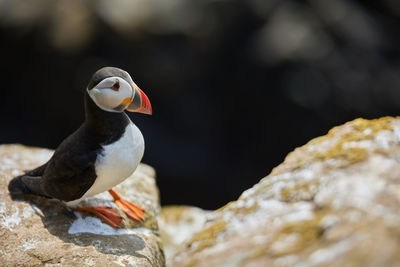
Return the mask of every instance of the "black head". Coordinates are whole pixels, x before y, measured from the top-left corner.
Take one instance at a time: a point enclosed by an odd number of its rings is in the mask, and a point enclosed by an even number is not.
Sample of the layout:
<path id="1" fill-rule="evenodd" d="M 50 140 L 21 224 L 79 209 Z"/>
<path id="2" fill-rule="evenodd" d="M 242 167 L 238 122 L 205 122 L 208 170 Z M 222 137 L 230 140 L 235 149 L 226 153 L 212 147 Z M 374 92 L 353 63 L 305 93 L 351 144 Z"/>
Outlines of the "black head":
<path id="1" fill-rule="evenodd" d="M 134 83 L 133 82 L 132 78 L 130 77 L 129 73 L 119 68 L 113 67 L 103 67 L 95 72 L 92 77 L 88 84 L 87 89 L 90 90 L 98 84 L 103 80 L 110 77 L 119 77 L 123 79 L 130 84 Z"/>
<path id="2" fill-rule="evenodd" d="M 90 81 L 87 88 L 87 93 L 96 105 L 104 111 L 113 112 L 122 112 L 125 110 L 133 112 L 138 112 L 148 114 L 152 114 L 151 104 L 147 97 L 133 81 L 128 72 L 118 68 L 112 67 L 104 67 L 95 72 Z"/>

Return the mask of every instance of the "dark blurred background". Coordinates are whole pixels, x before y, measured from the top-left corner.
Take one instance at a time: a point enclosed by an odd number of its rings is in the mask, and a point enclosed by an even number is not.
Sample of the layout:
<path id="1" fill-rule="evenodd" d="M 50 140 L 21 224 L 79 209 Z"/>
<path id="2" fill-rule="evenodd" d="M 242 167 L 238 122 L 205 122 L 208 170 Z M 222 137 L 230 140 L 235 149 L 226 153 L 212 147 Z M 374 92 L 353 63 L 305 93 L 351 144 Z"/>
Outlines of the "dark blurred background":
<path id="1" fill-rule="evenodd" d="M 398 115 L 400 110 L 400 26 L 400 2 L 395 0 L 370 1 L 330 0 L 295 1 L 291 0 L 101 0 L 97 1 L 59 0 L 1 0 L 0 5 L 0 51 L 1 55 L 0 74 L 0 143 L 20 143 L 54 149 L 69 134 L 79 127 L 83 120 L 83 93 L 92 73 L 102 66 L 118 66 L 128 71 L 152 102 L 154 115 L 128 114 L 142 131 L 146 140 L 146 151 L 143 161 L 156 168 L 163 204 L 191 204 L 212 210 L 238 197 L 242 191 L 250 187 L 282 161 L 287 153 L 317 136 L 325 134 L 331 127 L 359 117 L 371 118 L 387 115 Z"/>

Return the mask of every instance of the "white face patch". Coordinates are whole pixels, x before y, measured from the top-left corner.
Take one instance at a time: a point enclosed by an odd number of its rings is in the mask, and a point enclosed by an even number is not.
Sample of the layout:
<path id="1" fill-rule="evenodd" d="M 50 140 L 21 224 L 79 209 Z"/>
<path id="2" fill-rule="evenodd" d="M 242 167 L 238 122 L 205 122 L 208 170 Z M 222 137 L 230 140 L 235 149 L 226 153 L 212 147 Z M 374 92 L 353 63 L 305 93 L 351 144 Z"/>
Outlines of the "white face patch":
<path id="1" fill-rule="evenodd" d="M 123 100 L 127 98 L 132 98 L 133 91 L 131 86 L 128 82 L 123 79 L 119 77 L 108 77 L 95 86 L 95 87 L 88 91 L 89 96 L 93 99 L 97 106 L 106 111 L 115 112 L 122 112 L 124 109 L 118 110 L 114 109 L 122 104 Z M 117 90 L 112 88 L 118 88 Z"/>

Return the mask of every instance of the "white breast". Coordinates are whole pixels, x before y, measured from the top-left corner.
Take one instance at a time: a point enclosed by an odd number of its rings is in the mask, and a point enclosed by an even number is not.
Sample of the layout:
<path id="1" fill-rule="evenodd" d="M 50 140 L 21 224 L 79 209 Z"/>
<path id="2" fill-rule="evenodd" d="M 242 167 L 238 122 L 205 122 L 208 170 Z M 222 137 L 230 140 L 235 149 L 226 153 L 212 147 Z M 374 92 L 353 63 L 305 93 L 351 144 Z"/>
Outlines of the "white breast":
<path id="1" fill-rule="evenodd" d="M 73 201 L 66 203 L 69 205 L 75 205 L 82 199 L 98 194 L 110 189 L 123 181 L 133 173 L 142 159 L 144 151 L 144 139 L 139 129 L 131 122 L 126 128 L 122 137 L 117 141 L 111 144 L 103 146 L 103 152 L 99 155 L 97 157 L 95 164 L 95 169 L 97 177 L 94 183 L 86 193 L 78 200 Z"/>

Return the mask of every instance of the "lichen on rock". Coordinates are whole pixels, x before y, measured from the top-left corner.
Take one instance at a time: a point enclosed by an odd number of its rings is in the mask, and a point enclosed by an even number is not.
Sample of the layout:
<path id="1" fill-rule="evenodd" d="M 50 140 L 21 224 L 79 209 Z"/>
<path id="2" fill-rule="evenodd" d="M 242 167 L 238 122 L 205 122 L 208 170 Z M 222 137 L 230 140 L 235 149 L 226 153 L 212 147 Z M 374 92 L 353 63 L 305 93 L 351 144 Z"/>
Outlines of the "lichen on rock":
<path id="1" fill-rule="evenodd" d="M 380 119 L 372 120 L 358 119 L 333 129 L 326 135 L 313 140 L 289 154 L 283 163 L 277 167 L 257 184 L 243 193 L 238 200 L 230 203 L 209 215 L 205 226 L 182 246 L 169 261 L 170 266 L 355 266 L 400 266 L 400 231 L 398 227 L 400 223 L 400 136 L 400 118 L 385 117 Z"/>

